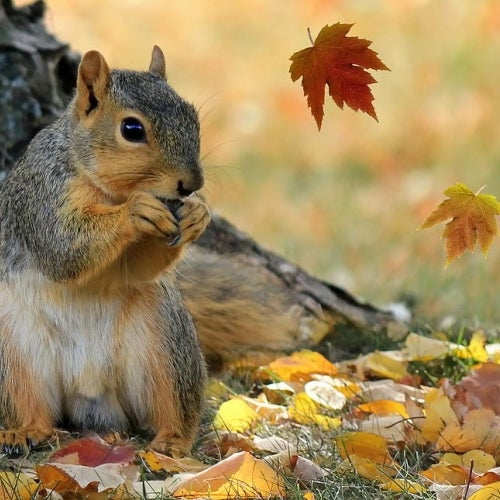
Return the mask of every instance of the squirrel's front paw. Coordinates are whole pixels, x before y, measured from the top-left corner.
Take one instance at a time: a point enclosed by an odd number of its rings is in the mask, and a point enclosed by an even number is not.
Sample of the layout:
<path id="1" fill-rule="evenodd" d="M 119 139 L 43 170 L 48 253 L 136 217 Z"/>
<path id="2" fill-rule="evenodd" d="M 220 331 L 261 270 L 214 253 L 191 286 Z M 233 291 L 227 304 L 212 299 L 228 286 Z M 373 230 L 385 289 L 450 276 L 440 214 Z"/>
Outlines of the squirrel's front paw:
<path id="1" fill-rule="evenodd" d="M 176 244 L 178 246 L 197 240 L 205 230 L 211 219 L 209 210 L 207 205 L 197 197 L 191 197 L 184 200 L 182 205 L 174 211 L 174 215 L 177 217 L 180 237 Z"/>
<path id="2" fill-rule="evenodd" d="M 151 194 L 146 192 L 136 192 L 130 196 L 127 203 L 133 224 L 138 233 L 159 237 L 166 237 L 169 244 L 175 244 L 179 239 L 179 230 L 177 218 L 164 203 Z"/>

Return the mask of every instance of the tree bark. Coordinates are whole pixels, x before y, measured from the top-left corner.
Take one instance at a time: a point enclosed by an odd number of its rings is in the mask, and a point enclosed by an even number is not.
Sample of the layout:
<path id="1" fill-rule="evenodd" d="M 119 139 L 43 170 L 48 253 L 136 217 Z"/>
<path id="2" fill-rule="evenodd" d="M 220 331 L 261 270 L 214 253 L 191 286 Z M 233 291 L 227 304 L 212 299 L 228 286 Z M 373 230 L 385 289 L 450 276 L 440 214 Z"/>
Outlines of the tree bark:
<path id="1" fill-rule="evenodd" d="M 0 174 L 5 175 L 20 156 L 35 133 L 58 117 L 70 99 L 76 79 L 79 55 L 71 51 L 70 47 L 47 32 L 43 22 L 45 7 L 43 0 L 39 0 L 23 8 L 15 8 L 10 0 L 1 0 L 0 7 Z M 346 291 L 334 285 L 315 278 L 284 258 L 263 248 L 251 238 L 240 231 L 219 215 L 215 215 L 208 229 L 196 245 L 204 251 L 239 260 L 242 265 L 250 267 L 252 274 L 260 276 L 264 284 L 270 281 L 278 284 L 287 304 L 294 304 L 301 309 L 301 318 L 311 319 L 316 326 L 309 333 L 309 338 L 316 338 L 319 330 L 321 338 L 328 333 L 334 336 L 337 331 L 344 331 L 340 325 L 348 325 L 359 332 L 363 330 L 381 330 L 394 320 L 391 314 L 359 301 Z"/>

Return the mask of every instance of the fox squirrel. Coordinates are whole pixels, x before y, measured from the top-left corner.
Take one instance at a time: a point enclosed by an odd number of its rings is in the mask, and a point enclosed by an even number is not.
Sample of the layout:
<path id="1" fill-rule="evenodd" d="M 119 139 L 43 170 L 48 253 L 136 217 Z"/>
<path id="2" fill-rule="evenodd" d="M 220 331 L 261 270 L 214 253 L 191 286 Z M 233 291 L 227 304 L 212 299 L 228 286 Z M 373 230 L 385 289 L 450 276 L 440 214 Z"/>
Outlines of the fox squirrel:
<path id="1" fill-rule="evenodd" d="M 195 193 L 203 186 L 203 175 L 199 160 L 200 136 L 196 109 L 179 96 L 166 82 L 164 53 L 155 45 L 148 71 L 110 70 L 103 56 L 95 50 L 85 54 L 79 66 L 75 96 L 61 117 L 34 137 L 21 159 L 0 186 L 0 424 L 0 447 L 8 453 L 22 451 L 54 434 L 57 425 L 99 430 L 152 429 L 156 433 L 150 447 L 165 452 L 187 452 L 191 447 L 201 415 L 206 368 L 200 342 L 207 356 L 222 356 L 244 346 L 267 344 L 286 345 L 287 318 L 270 319 L 269 296 L 229 259 L 197 259 L 197 249 L 188 255 L 179 274 L 183 285 L 177 284 L 177 270 L 185 247 L 200 236 L 211 219 L 206 205 Z"/>

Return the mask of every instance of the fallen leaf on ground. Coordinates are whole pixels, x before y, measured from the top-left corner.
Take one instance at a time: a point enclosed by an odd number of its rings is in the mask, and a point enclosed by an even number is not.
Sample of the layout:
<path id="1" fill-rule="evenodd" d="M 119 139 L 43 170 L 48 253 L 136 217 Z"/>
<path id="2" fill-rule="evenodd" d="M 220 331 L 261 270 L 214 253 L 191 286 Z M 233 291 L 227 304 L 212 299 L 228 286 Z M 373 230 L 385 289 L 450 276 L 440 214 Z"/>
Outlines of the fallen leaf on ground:
<path id="1" fill-rule="evenodd" d="M 459 349 L 462 347 L 457 344 L 452 343 L 446 340 L 442 340 L 412 333 L 410 333 L 405 340 L 406 351 L 409 359 L 415 361 L 421 361 L 425 362 L 447 354 L 451 352 L 455 349 Z"/>
<path id="2" fill-rule="evenodd" d="M 353 455 L 357 455 L 361 457 L 369 459 L 375 463 L 382 464 L 391 461 L 386 441 L 378 435 L 372 433 L 360 431 L 361 432 L 348 432 L 336 438 L 335 442 L 340 455 L 344 460 Z"/>
<path id="3" fill-rule="evenodd" d="M 258 414 L 244 401 L 238 398 L 234 398 L 221 404 L 214 419 L 213 424 L 216 429 L 232 431 L 233 432 L 243 432 L 249 430 L 254 423 L 259 419 Z"/>
<path id="4" fill-rule="evenodd" d="M 462 454 L 452 453 L 445 453 L 440 459 L 440 463 L 449 465 L 453 464 L 458 465 L 462 465 L 468 468 L 472 467 L 472 469 L 475 473 L 480 474 L 494 468 L 496 464 L 495 458 L 491 455 L 481 450 L 474 449 Z"/>
<path id="5" fill-rule="evenodd" d="M 406 368 L 407 362 L 401 351 L 376 351 L 363 357 L 361 367 L 363 374 L 396 380 L 408 375 Z"/>
<path id="6" fill-rule="evenodd" d="M 49 460 L 52 462 L 81 465 L 92 467 L 107 463 L 129 463 L 133 461 L 135 457 L 135 450 L 133 446 L 113 446 L 109 445 L 98 436 L 79 439 L 64 447 L 53 454 Z"/>
<path id="7" fill-rule="evenodd" d="M 14 473 L 10 471 L 0 471 L 0 500 L 9 500 L 13 499 L 20 500 L 30 500 L 38 489 L 39 487 L 38 483 L 23 473 Z"/>
<path id="8" fill-rule="evenodd" d="M 357 474 L 366 479 L 383 483 L 386 483 L 398 474 L 398 467 L 396 463 L 388 460 L 386 463 L 379 463 L 367 458 L 354 454 L 349 456 L 349 458 L 344 461 L 346 466 L 348 463 L 355 470 Z"/>
<path id="9" fill-rule="evenodd" d="M 376 415 L 380 415 L 397 414 L 404 418 L 409 418 L 406 408 L 404 404 L 400 402 L 389 400 L 385 400 L 380 400 L 372 401 L 358 405 L 357 409 L 368 413 L 372 413 Z"/>
<path id="10" fill-rule="evenodd" d="M 490 408 L 496 415 L 500 415 L 500 365 L 495 363 L 485 363 L 472 371 L 470 375 L 465 377 L 459 382 L 453 386 L 454 394 L 452 397 L 452 402 L 460 402 L 468 409 Z"/>
<path id="11" fill-rule="evenodd" d="M 283 405 L 279 405 L 268 402 L 264 394 L 262 393 L 259 397 L 258 399 L 244 396 L 239 396 L 238 398 L 245 402 L 258 416 L 260 418 L 264 418 L 269 423 L 275 425 L 285 420 L 288 416 L 287 410 Z M 264 396 L 262 399 L 260 396 Z"/>
<path id="12" fill-rule="evenodd" d="M 280 379 L 285 382 L 306 382 L 311 380 L 311 374 L 337 375 L 338 371 L 337 367 L 319 353 L 307 350 L 296 352 L 289 356 L 279 358 L 268 365 L 268 370 L 274 374 Z"/>
<path id="13" fill-rule="evenodd" d="M 400 415 L 386 415 L 382 416 L 370 415 L 368 417 L 362 420 L 359 424 L 360 430 L 376 434 L 391 442 L 405 442 L 408 436 L 408 432 L 411 430 L 411 425 L 407 424 L 405 420 Z"/>
<path id="14" fill-rule="evenodd" d="M 450 424 L 458 424 L 458 419 L 451 406 L 450 400 L 438 389 L 433 389 L 426 395 L 425 406 L 424 404 L 426 419 L 415 419 L 414 423 L 417 429 L 420 431 L 424 441 L 420 444 L 431 443 L 435 443 L 438 439 L 443 429 Z"/>
<path id="15" fill-rule="evenodd" d="M 240 452 L 181 482 L 173 493 L 175 498 L 197 498 L 207 496 L 214 500 L 223 500 L 237 497 L 242 499 L 278 496 L 283 496 L 285 492 L 283 477 L 263 461 L 255 458 L 247 452 Z"/>
<path id="16" fill-rule="evenodd" d="M 307 482 L 316 481 L 321 479 L 328 475 L 329 471 L 322 468 L 319 465 L 308 459 L 298 455 L 291 456 L 290 464 L 293 472 L 296 477 L 302 481 Z"/>
<path id="17" fill-rule="evenodd" d="M 347 401 L 347 397 L 340 391 L 324 380 L 314 380 L 305 384 L 304 389 L 305 393 L 312 399 L 320 405 L 333 410 L 339 410 L 343 408 Z"/>
<path id="18" fill-rule="evenodd" d="M 465 416 L 463 424 L 457 422 L 453 422 L 449 424 L 441 431 L 436 443 L 436 449 L 444 451 L 465 452 L 474 449 L 480 449 L 496 457 L 495 459 L 500 458 L 500 416 L 496 416 L 492 410 L 486 409 L 475 409 L 468 412 Z"/>
<path id="19" fill-rule="evenodd" d="M 428 469 L 421 472 L 421 475 L 433 483 L 457 485 L 463 485 L 467 483 L 470 473 L 466 466 L 454 464 L 433 464 Z"/>
<path id="20" fill-rule="evenodd" d="M 467 500 L 491 500 L 500 498 L 500 482 L 496 482 L 483 487 L 471 495 Z"/>
<path id="21" fill-rule="evenodd" d="M 147 465 L 151 471 L 156 472 L 163 470 L 167 472 L 198 472 L 207 468 L 207 465 L 194 458 L 190 457 L 175 458 L 150 450 L 146 451 L 139 451 L 138 455 Z"/>
<path id="22" fill-rule="evenodd" d="M 339 417 L 331 417 L 320 414 L 320 405 L 312 399 L 304 392 L 295 395 L 291 404 L 288 409 L 289 417 L 296 422 L 301 424 L 308 425 L 314 424 L 319 426 L 325 430 L 329 430 L 337 428 L 341 425 L 342 421 Z"/>
<path id="23" fill-rule="evenodd" d="M 49 463 L 35 468 L 36 473 L 41 482 L 46 489 L 53 489 L 61 494 L 72 491 L 83 492 L 88 495 L 92 492 L 104 492 L 113 490 L 126 482 L 125 478 L 121 473 L 122 467 L 118 464 L 102 464 L 96 467 L 90 467 L 72 464 L 55 464 Z M 138 471 L 133 479 L 136 480 L 138 476 Z"/>
<path id="24" fill-rule="evenodd" d="M 427 490 L 424 486 L 414 481 L 406 479 L 401 479 L 397 478 L 381 484 L 382 489 L 399 493 L 416 494 L 423 493 Z"/>

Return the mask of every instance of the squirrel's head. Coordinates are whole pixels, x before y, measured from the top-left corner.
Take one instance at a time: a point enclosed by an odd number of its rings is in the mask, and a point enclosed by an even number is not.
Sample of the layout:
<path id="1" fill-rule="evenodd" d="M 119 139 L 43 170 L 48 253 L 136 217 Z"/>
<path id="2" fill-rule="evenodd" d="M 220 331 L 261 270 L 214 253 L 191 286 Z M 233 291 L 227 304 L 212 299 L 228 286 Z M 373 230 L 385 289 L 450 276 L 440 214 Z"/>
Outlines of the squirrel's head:
<path id="1" fill-rule="evenodd" d="M 200 130 L 198 116 L 194 107 L 178 95 L 167 83 L 165 73 L 165 60 L 161 49 L 154 46 L 149 70 L 144 72 L 123 70 L 110 70 L 103 56 L 98 51 L 90 51 L 84 55 L 79 67 L 76 94 L 72 103 L 71 112 L 75 121 L 72 155 L 78 168 L 83 169 L 97 186 L 118 201 L 137 190 L 147 191 L 159 197 L 170 199 L 182 198 L 201 188 L 203 184 L 203 176 L 199 158 L 200 152 Z"/>

